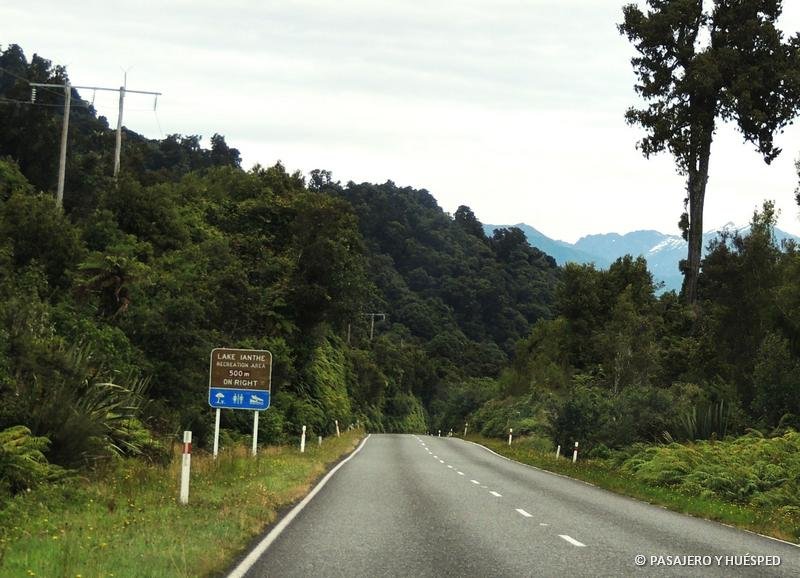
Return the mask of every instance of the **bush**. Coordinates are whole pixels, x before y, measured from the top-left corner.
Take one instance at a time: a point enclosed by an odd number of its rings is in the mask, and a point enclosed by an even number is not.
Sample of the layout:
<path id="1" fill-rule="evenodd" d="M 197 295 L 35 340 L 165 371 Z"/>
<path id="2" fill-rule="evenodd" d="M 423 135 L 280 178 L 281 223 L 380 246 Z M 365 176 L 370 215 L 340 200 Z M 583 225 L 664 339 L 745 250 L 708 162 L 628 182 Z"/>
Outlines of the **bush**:
<path id="1" fill-rule="evenodd" d="M 28 428 L 23 426 L 15 426 L 0 431 L 0 491 L 12 494 L 34 486 L 40 483 L 51 481 L 63 474 L 63 470 L 56 466 L 49 464 L 43 452 L 51 442 L 44 436 L 39 437 L 33 436 Z"/>
<path id="2" fill-rule="evenodd" d="M 779 437 L 765 438 L 757 432 L 723 442 L 705 441 L 685 445 L 674 443 L 664 446 L 638 446 L 633 454 L 622 461 L 621 470 L 647 483 L 670 487 L 687 494 L 714 497 L 731 502 L 769 508 L 800 507 L 800 433 L 790 431 Z M 620 463 L 612 457 L 612 463 Z"/>
<path id="3" fill-rule="evenodd" d="M 576 441 L 580 442 L 581 447 L 588 450 L 598 443 L 607 439 L 607 426 L 612 414 L 612 404 L 605 390 L 595 387 L 580 385 L 575 385 L 571 390 L 568 397 L 563 403 L 554 405 L 552 409 L 553 418 L 551 431 L 554 443 L 559 444 L 563 447 L 572 447 Z"/>
<path id="4" fill-rule="evenodd" d="M 95 366 L 92 353 L 88 348 L 77 346 L 54 352 L 47 360 L 57 367 L 42 379 L 35 375 L 18 385 L 16 410 L 19 414 L 19 421 L 25 423 L 36 435 L 46 435 L 51 441 L 45 453 L 52 462 L 69 467 L 74 467 L 119 455 L 139 455 L 148 450 L 157 460 L 160 451 L 154 441 L 138 420 L 149 381 L 131 376 L 118 381 L 127 384 L 112 383 L 110 373 L 103 368 Z"/>
<path id="5" fill-rule="evenodd" d="M 547 410 L 548 406 L 554 403 L 554 398 L 543 392 L 538 390 L 528 395 L 520 397 L 511 397 L 501 400 L 491 400 L 482 405 L 473 415 L 470 419 L 471 427 L 487 437 L 506 437 L 511 427 L 517 435 L 535 435 L 542 436 L 550 431 L 550 417 Z"/>

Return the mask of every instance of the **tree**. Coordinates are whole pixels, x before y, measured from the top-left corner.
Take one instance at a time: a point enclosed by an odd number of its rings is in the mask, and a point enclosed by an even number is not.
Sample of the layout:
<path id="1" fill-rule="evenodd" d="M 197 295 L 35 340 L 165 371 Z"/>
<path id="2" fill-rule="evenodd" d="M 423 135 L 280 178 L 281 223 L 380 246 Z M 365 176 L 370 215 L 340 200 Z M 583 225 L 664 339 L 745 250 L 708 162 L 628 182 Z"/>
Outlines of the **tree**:
<path id="1" fill-rule="evenodd" d="M 680 225 L 688 242 L 688 260 L 682 264 L 684 275 L 683 296 L 689 304 L 695 303 L 701 255 L 703 208 L 708 177 L 711 146 L 718 118 L 724 121 L 735 121 L 745 140 L 754 144 L 768 164 L 782 151 L 774 145 L 773 135 L 790 123 L 800 106 L 800 34 L 785 42 L 775 23 L 782 12 L 782 0 L 719 0 L 705 3 L 701 0 L 647 0 L 650 9 L 645 15 L 635 3 L 623 7 L 624 21 L 618 28 L 634 45 L 639 55 L 631 60 L 639 81 L 634 90 L 649 103 L 644 109 L 630 108 L 625 115 L 628 123 L 642 126 L 647 133 L 638 145 L 645 157 L 667 150 L 675 157 L 679 173 L 687 177 L 686 212 L 681 216 Z"/>
<path id="2" fill-rule="evenodd" d="M 799 206 L 800 204 L 800 187 L 799 185 L 795 192 L 796 194 L 795 198 Z M 795 164 L 795 165 L 797 169 L 798 175 L 800 178 L 800 160 L 798 160 Z"/>
<path id="3" fill-rule="evenodd" d="M 481 223 L 470 208 L 464 205 L 459 206 L 454 215 L 454 221 L 466 231 L 470 234 L 480 239 L 485 239 L 485 234 Z"/>
<path id="4" fill-rule="evenodd" d="M 211 138 L 211 149 L 209 155 L 211 163 L 215 166 L 224 166 L 241 167 L 241 157 L 238 149 L 229 147 L 225 141 L 225 137 L 216 133 Z"/>

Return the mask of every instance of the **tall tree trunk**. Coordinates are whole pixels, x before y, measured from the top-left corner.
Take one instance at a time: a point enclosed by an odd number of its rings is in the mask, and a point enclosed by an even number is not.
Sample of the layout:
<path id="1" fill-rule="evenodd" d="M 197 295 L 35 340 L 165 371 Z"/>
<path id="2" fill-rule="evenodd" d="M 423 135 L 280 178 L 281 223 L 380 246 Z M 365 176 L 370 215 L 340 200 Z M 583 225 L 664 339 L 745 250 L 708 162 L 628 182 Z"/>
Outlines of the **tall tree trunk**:
<path id="1" fill-rule="evenodd" d="M 689 215 L 688 260 L 682 291 L 687 304 L 694 305 L 697 300 L 697 287 L 699 276 L 702 247 L 703 227 L 703 212 L 705 195 L 709 169 L 710 153 L 714 127 L 712 120 L 711 127 L 704 130 L 701 137 L 703 141 L 699 148 L 698 161 L 697 165 L 690 167 L 688 183 Z"/>

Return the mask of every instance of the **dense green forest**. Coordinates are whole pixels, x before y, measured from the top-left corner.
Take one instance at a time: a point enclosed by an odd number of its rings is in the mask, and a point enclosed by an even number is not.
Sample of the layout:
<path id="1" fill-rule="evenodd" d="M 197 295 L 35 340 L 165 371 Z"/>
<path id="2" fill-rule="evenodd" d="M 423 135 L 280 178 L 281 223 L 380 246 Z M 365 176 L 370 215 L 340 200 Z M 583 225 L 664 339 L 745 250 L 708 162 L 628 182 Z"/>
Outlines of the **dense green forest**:
<path id="1" fill-rule="evenodd" d="M 460 430 L 464 425 L 495 437 L 512 427 L 546 450 L 578 440 L 595 456 L 639 442 L 715 439 L 752 430 L 768 436 L 800 427 L 800 257 L 797 246 L 776 246 L 774 207 L 769 201 L 755 214 L 749 234 L 719 237 L 702 263 L 696 304 L 688 305 L 673 292 L 659 294 L 644 259 L 621 258 L 606 270 L 571 264 L 561 269 L 514 228 L 498 230 L 489 238 L 468 206 L 447 215 L 427 191 L 382 184 L 336 182 L 331 172 L 288 173 L 281 164 L 242 169 L 239 153 L 216 134 L 205 149 L 199 136 L 170 135 L 158 141 L 124 130 L 121 178 L 111 178 L 114 134 L 88 103 L 74 92 L 63 211 L 54 202 L 63 93 L 42 90 L 31 104 L 29 82 L 65 82 L 67 71 L 34 54 L 30 60 L 13 44 L 0 53 L 0 457 L 6 490 L 15 491 L 66 468 L 85 468 L 122 454 L 165 460 L 165 441 L 190 428 L 201 446 L 209 443 L 214 417 L 207 403 L 209 351 L 216 347 L 264 348 L 274 353 L 272 407 L 262 414 L 260 439 L 270 444 L 288 440 L 304 425 L 325 436 L 335 421 L 364 424 L 370 431 Z M 249 412 L 224 412 L 225 441 L 245 434 L 252 428 Z"/>
<path id="2" fill-rule="evenodd" d="M 64 82 L 66 71 L 35 55 L 29 63 L 20 48 L 12 45 L 2 52 L 0 86 L 0 229 L 2 268 L 0 310 L 0 430 L 22 425 L 40 439 L 50 462 L 74 467 L 118 453 L 158 453 L 158 437 L 189 428 L 201 445 L 208 442 L 213 418 L 207 405 L 208 353 L 219 346 L 266 348 L 274 354 L 273 407 L 261 418 L 262 439 L 277 443 L 306 425 L 315 433 L 329 433 L 336 418 L 343 423 L 361 422 L 374 431 L 425 431 L 430 410 L 454 383 L 499 375 L 518 341 L 538 321 L 549 317 L 559 271 L 552 259 L 528 245 L 518 230 L 500 230 L 489 240 L 468 208 L 459 209 L 454 218 L 444 213 L 428 192 L 383 185 L 334 183 L 326 171 L 290 174 L 280 165 L 242 170 L 238 152 L 216 134 L 206 150 L 198 136 L 173 135 L 153 141 L 126 130 L 120 180 L 110 179 L 114 132 L 74 93 L 63 212 L 53 204 L 62 96 L 41 90 L 32 104 L 28 81 Z M 224 422 L 232 434 L 249 431 L 249 414 L 226 412 Z M 383 312 L 372 331 L 367 313 Z"/>

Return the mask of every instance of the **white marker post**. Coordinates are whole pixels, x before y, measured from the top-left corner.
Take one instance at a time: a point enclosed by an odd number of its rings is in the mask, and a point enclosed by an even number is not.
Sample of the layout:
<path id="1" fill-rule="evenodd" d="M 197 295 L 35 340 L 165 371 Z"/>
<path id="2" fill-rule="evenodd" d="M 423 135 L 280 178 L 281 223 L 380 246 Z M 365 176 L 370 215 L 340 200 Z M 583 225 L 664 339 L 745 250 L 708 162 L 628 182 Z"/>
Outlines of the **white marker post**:
<path id="1" fill-rule="evenodd" d="M 259 415 L 259 411 L 254 411 L 253 439 L 252 442 L 252 456 L 256 457 L 257 453 L 258 428 Z"/>
<path id="2" fill-rule="evenodd" d="M 318 447 L 321 447 L 322 441 L 322 436 L 318 436 Z"/>
<path id="3" fill-rule="evenodd" d="M 214 439 L 213 448 L 213 456 L 215 460 L 217 458 L 219 443 L 220 422 L 221 408 L 216 408 L 215 425 Z"/>
<path id="4" fill-rule="evenodd" d="M 510 428 L 509 431 L 508 445 L 511 446 L 512 442 L 513 432 L 513 428 Z"/>
<path id="5" fill-rule="evenodd" d="M 468 428 L 468 423 L 469 422 L 465 423 L 464 432 L 464 437 L 466 437 Z"/>
<path id="6" fill-rule="evenodd" d="M 573 457 L 573 463 L 576 463 L 577 459 L 579 442 L 576 441 L 574 446 Z"/>
<path id="7" fill-rule="evenodd" d="M 340 430 L 338 420 L 335 420 L 336 432 L 337 437 L 340 437 Z"/>
<path id="8" fill-rule="evenodd" d="M 303 424 L 302 429 L 300 448 L 301 453 L 304 453 L 305 449 L 306 430 L 306 426 L 304 425 Z"/>
<path id="9" fill-rule="evenodd" d="M 441 437 L 441 430 L 438 430 L 438 437 Z"/>
<path id="10" fill-rule="evenodd" d="M 180 492 L 180 504 L 188 504 L 191 456 L 191 447 L 192 431 L 184 431 L 181 477 Z"/>
<path id="11" fill-rule="evenodd" d="M 561 447 L 560 443 L 557 447 L 556 456 L 555 456 L 557 460 L 558 460 L 560 456 Z"/>

